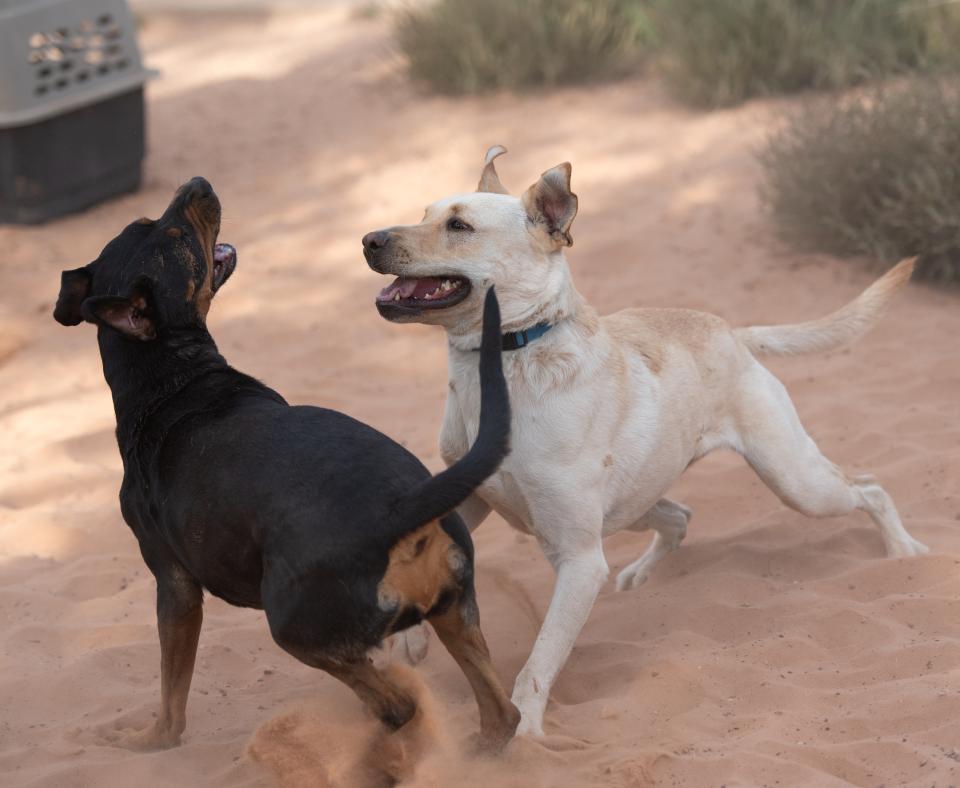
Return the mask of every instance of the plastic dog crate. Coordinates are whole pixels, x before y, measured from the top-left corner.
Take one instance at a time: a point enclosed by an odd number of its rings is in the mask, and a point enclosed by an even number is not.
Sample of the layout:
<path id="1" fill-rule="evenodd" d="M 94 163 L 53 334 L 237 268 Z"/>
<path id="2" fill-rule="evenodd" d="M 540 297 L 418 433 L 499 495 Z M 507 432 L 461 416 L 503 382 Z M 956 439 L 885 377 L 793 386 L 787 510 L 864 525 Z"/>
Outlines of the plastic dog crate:
<path id="1" fill-rule="evenodd" d="M 34 223 L 76 211 L 114 195 L 135 190 L 139 187 L 145 145 L 143 86 L 152 73 L 143 67 L 136 41 L 134 20 L 125 0 L 0 0 L 0 222 Z"/>

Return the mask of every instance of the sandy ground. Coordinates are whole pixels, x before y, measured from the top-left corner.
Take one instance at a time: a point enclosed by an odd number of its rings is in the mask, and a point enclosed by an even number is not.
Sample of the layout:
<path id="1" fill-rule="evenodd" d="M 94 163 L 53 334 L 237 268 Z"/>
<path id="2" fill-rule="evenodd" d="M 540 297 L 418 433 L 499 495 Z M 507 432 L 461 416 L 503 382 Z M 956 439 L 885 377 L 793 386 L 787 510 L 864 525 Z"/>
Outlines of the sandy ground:
<path id="1" fill-rule="evenodd" d="M 776 243 L 757 203 L 754 150 L 771 124 L 774 107 L 764 104 L 705 115 L 679 110 L 644 80 L 523 98 L 505 96 L 461 101 L 422 97 L 402 80 L 381 21 L 356 18 L 340 5 L 312 11 L 147 17 L 142 39 L 148 62 L 165 75 L 150 87 L 150 154 L 143 191 L 44 228 L 0 228 L 0 779 L 4 786 L 313 786 L 347 773 L 377 733 L 347 689 L 275 648 L 261 614 L 208 599 L 184 745 L 173 751 L 141 755 L 95 744 L 97 726 L 144 722 L 156 711 L 159 685 L 152 582 L 117 508 L 120 474 L 111 407 L 91 327 L 61 328 L 50 317 L 61 269 L 87 263 L 128 219 L 160 212 L 176 185 L 195 173 L 211 178 L 226 205 L 222 238 L 240 247 L 240 266 L 211 311 L 211 329 L 231 363 L 279 388 L 291 401 L 338 407 L 404 441 L 433 468 L 445 385 L 445 343 L 439 330 L 382 322 L 371 303 L 383 281 L 364 266 L 358 238 L 370 228 L 418 220 L 427 201 L 475 185 L 484 148 L 503 141 L 512 152 L 498 163 L 505 184 L 519 191 L 556 162 L 571 159 L 581 208 L 570 258 L 580 290 L 604 312 L 635 305 L 680 305 L 713 311 L 738 324 L 816 317 L 863 289 L 871 275 L 845 262 L 789 254 Z M 695 509 L 689 540 L 637 591 L 617 594 L 609 582 L 552 695 L 545 742 L 517 741 L 501 761 L 473 761 L 458 752 L 478 721 L 465 679 L 436 642 L 418 674 L 424 685 L 423 757 L 408 759 L 411 784 L 427 786 L 948 785 L 960 782 L 960 366 L 957 359 L 960 311 L 956 297 L 913 285 L 875 332 L 850 351 L 776 362 L 806 423 L 828 456 L 852 472 L 876 472 L 888 487 L 913 533 L 934 548 L 928 557 L 886 562 L 878 535 L 864 516 L 813 522 L 783 508 L 736 456 L 714 455 L 693 468 L 671 493 Z M 501 678 L 509 687 L 528 654 L 551 591 L 552 575 L 537 546 L 493 517 L 476 533 L 481 614 Z M 613 572 L 639 556 L 649 536 L 624 533 L 607 542 Z"/>

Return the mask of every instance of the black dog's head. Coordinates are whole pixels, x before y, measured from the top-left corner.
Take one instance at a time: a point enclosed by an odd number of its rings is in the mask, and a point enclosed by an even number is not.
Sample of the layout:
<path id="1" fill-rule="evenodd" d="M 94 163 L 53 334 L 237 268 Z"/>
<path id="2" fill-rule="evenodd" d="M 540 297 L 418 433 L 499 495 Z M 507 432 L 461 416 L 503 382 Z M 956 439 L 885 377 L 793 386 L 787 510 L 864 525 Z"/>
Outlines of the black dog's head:
<path id="1" fill-rule="evenodd" d="M 186 327 L 204 324 L 213 296 L 233 272 L 236 264 L 236 251 L 231 245 L 217 243 L 221 214 L 220 202 L 211 185 L 202 177 L 195 177 L 178 189 L 170 205 L 158 220 L 143 218 L 130 224 L 106 246 L 95 261 L 83 267 L 62 272 L 60 294 L 54 310 L 54 318 L 63 325 L 77 325 L 84 320 L 116 330 L 133 339 L 146 341 L 154 339 L 165 327 Z"/>

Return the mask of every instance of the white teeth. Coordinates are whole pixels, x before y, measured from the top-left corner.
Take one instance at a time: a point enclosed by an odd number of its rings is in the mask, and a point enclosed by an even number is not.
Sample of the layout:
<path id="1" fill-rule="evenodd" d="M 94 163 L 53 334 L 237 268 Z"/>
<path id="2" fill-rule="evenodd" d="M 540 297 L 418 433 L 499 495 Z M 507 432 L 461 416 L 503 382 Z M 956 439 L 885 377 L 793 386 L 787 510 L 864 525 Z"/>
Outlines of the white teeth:
<path id="1" fill-rule="evenodd" d="M 445 279 L 437 285 L 433 291 L 422 295 L 411 294 L 410 299 L 415 300 L 431 300 L 441 298 L 447 293 L 457 289 L 461 286 L 460 282 L 455 280 Z M 394 294 L 391 300 L 397 302 L 405 300 L 397 290 Z"/>

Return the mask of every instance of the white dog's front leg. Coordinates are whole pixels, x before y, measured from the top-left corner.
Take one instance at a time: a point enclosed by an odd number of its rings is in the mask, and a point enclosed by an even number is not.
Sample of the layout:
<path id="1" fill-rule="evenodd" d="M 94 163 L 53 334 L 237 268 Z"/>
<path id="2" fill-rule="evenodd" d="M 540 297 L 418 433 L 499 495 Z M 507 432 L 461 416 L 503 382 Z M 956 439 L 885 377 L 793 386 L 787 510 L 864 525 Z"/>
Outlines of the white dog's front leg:
<path id="1" fill-rule="evenodd" d="M 596 542 L 576 552 L 550 557 L 557 570 L 557 580 L 547 614 L 531 654 L 516 680 L 512 700 L 523 716 L 517 733 L 535 736 L 543 736 L 543 718 L 550 690 L 589 615 L 596 598 L 608 575 L 608 566 L 604 557 L 598 531 Z"/>

